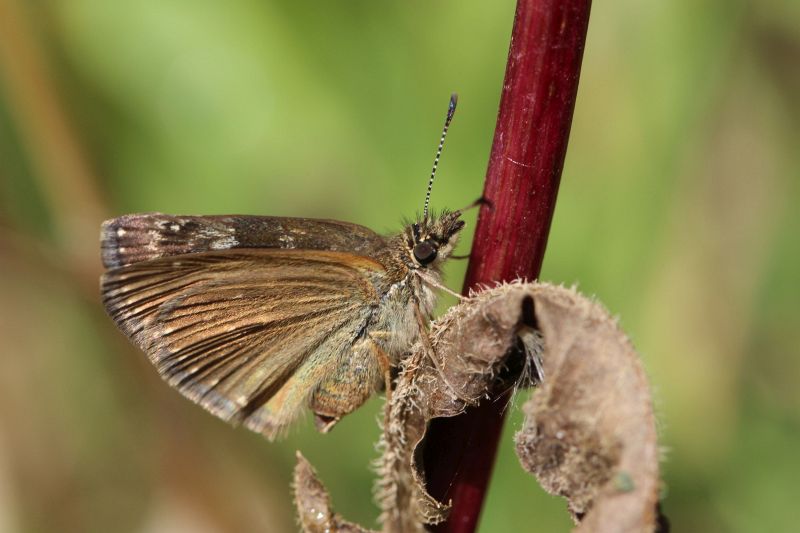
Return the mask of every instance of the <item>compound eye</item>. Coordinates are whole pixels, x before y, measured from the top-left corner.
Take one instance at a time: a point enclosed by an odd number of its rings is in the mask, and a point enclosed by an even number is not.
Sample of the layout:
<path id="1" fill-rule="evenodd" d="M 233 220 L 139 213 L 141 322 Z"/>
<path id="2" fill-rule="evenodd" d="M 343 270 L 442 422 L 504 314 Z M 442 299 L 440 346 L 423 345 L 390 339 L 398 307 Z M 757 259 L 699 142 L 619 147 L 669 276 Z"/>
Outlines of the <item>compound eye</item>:
<path id="1" fill-rule="evenodd" d="M 422 266 L 426 266 L 436 259 L 437 251 L 433 244 L 428 241 L 423 241 L 414 246 L 413 253 L 415 258 Z"/>

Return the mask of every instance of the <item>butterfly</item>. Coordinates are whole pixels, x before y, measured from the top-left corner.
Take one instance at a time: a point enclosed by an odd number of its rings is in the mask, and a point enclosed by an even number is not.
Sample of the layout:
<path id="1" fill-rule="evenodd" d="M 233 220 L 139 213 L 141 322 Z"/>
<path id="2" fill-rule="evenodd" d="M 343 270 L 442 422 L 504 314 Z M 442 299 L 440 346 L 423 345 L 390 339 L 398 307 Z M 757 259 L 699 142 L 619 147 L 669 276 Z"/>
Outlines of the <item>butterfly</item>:
<path id="1" fill-rule="evenodd" d="M 421 336 L 427 335 L 426 324 L 434 309 L 441 282 L 442 265 L 450 257 L 464 225 L 460 210 L 432 216 L 428 208 L 432 184 L 445 138 L 457 101 L 453 94 L 428 185 L 423 215 L 396 235 L 382 236 L 360 225 L 332 220 L 239 215 L 223 216 L 177 216 L 158 213 L 131 214 L 103 222 L 101 230 L 101 257 L 107 270 L 101 277 L 102 304 L 122 332 L 147 355 L 161 376 L 178 391 L 225 421 L 241 424 L 272 439 L 280 436 L 307 406 L 313 413 L 318 430 L 325 432 L 382 388 L 391 389 L 391 372 Z"/>

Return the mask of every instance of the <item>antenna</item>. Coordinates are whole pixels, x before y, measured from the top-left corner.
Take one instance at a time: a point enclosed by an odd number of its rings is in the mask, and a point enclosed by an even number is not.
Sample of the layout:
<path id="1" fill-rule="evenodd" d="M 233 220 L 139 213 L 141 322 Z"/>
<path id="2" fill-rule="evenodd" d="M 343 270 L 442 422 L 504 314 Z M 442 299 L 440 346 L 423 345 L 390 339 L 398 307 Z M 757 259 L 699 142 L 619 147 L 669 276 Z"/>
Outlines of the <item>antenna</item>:
<path id="1" fill-rule="evenodd" d="M 428 216 L 429 203 L 430 199 L 433 182 L 443 148 L 444 142 L 457 105 L 458 95 L 454 92 L 450 98 L 448 110 L 440 141 L 434 161 L 433 166 L 427 188 L 424 206 L 424 220 L 427 220 Z"/>

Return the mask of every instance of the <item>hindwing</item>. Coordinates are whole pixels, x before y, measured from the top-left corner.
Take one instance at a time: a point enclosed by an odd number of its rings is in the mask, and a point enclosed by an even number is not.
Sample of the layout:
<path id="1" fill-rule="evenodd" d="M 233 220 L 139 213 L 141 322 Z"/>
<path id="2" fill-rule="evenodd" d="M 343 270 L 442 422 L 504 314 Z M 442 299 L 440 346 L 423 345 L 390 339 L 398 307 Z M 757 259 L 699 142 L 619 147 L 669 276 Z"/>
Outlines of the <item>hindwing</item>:
<path id="1" fill-rule="evenodd" d="M 380 286 L 385 267 L 374 260 L 350 253 L 330 251 L 263 249 L 233 249 L 150 259 L 111 269 L 102 276 L 101 285 L 104 305 L 121 330 L 146 352 L 162 377 L 186 396 L 226 421 L 243 422 L 272 438 L 289 424 L 326 376 L 336 373 L 335 365 L 364 333 L 381 300 Z M 247 419 L 258 411 L 258 421 Z"/>

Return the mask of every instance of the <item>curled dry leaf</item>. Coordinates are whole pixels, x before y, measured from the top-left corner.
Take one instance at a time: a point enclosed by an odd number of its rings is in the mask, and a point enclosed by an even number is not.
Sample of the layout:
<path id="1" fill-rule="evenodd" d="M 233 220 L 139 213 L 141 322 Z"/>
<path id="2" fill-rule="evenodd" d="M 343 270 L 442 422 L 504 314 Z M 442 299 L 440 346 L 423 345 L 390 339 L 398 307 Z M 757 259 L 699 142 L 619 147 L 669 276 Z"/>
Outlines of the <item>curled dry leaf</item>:
<path id="1" fill-rule="evenodd" d="M 527 376 L 535 377 L 539 342 L 534 328 L 533 301 L 534 285 L 514 283 L 483 291 L 452 308 L 441 318 L 433 323 L 430 334 L 430 345 L 418 344 L 410 357 L 403 362 L 390 403 L 386 407 L 381 446 L 383 453 L 377 464 L 380 477 L 376 492 L 382 511 L 381 519 L 387 532 L 423 531 L 423 524 L 438 523 L 446 517 L 449 506 L 432 498 L 424 488 L 420 445 L 430 420 L 434 418 L 457 416 L 469 405 L 477 403 L 491 392 L 515 386 Z"/>
<path id="2" fill-rule="evenodd" d="M 634 349 L 604 308 L 570 289 L 544 284 L 514 282 L 474 294 L 432 324 L 428 342 L 420 343 L 403 363 L 384 414 L 376 493 L 382 512 L 383 531 L 391 533 L 420 532 L 447 517 L 448 504 L 434 500 L 425 490 L 420 454 L 429 420 L 458 415 L 468 406 L 515 385 L 544 377 L 542 386 L 525 405 L 526 423 L 516 437 L 517 451 L 524 467 L 535 475 L 547 491 L 567 497 L 573 517 L 580 521 L 579 531 L 643 531 L 655 529 L 658 487 L 658 453 L 655 424 L 648 384 Z M 340 519 L 330 508 L 329 497 L 308 463 L 299 454 L 295 477 L 295 495 L 301 522 L 305 531 L 368 531 Z"/>
<path id="3" fill-rule="evenodd" d="M 535 316 L 544 340 L 544 371 L 547 378 L 523 408 L 526 416 L 523 429 L 516 435 L 516 448 L 523 467 L 535 475 L 548 492 L 566 497 L 570 511 L 579 524 L 577 531 L 606 532 L 635 532 L 656 530 L 658 521 L 659 459 L 656 427 L 648 381 L 633 347 L 616 322 L 602 306 L 569 289 L 537 283 L 534 290 Z"/>
<path id="4" fill-rule="evenodd" d="M 331 509 L 330 498 L 325 488 L 319 480 L 311 464 L 297 451 L 297 464 L 294 471 L 293 484 L 294 493 L 300 526 L 305 533 L 371 533 L 370 531 L 350 522 L 345 521 Z"/>

